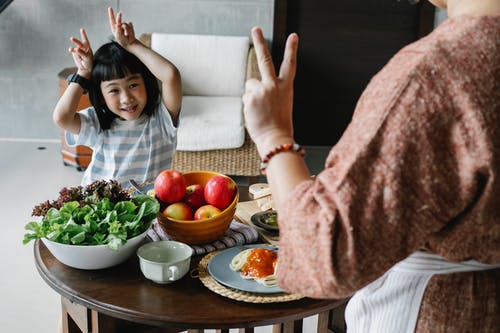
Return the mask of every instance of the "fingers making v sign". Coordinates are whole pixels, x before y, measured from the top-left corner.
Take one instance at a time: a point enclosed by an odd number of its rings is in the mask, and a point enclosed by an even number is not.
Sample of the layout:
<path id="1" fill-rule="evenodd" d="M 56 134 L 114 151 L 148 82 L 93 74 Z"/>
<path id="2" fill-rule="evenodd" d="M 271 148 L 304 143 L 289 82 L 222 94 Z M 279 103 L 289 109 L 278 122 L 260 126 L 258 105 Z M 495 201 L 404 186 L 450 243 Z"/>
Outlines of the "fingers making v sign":
<path id="1" fill-rule="evenodd" d="M 80 29 L 81 40 L 74 37 L 70 37 L 71 42 L 73 42 L 76 46 L 69 47 L 69 51 L 72 55 L 76 66 L 78 67 L 79 74 L 89 79 L 92 70 L 93 62 L 93 55 L 87 35 L 85 29 Z"/>
<path id="2" fill-rule="evenodd" d="M 298 37 L 295 33 L 290 35 L 286 42 L 284 57 L 277 76 L 273 62 L 261 29 L 256 27 L 252 29 L 252 37 L 257 59 L 258 66 L 261 76 L 261 80 L 251 79 L 246 82 L 243 98 L 245 122 L 250 135 L 257 145 L 259 151 L 267 146 L 266 142 L 281 140 L 293 141 L 293 124 L 292 119 L 293 97 L 293 86 L 296 70 L 296 63 L 298 43 Z"/>
<path id="3" fill-rule="evenodd" d="M 115 16 L 113 9 L 110 6 L 108 9 L 109 23 L 111 31 L 115 38 L 116 42 L 118 42 L 122 47 L 127 48 L 127 46 L 133 43 L 136 39 L 134 29 L 132 22 L 122 22 L 122 13 L 120 12 Z"/>

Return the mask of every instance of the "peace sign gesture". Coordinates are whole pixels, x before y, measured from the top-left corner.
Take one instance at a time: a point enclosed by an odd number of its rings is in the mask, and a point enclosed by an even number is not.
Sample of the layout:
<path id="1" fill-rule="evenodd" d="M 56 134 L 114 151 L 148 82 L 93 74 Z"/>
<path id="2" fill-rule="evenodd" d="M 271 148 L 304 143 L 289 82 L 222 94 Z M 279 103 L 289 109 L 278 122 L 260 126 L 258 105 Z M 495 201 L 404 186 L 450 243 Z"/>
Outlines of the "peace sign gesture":
<path id="1" fill-rule="evenodd" d="M 296 70 L 296 57 L 298 45 L 298 36 L 294 33 L 289 36 L 286 43 L 283 61 L 277 77 L 271 56 L 260 28 L 252 28 L 252 37 L 258 63 L 258 67 L 261 74 L 261 80 L 251 79 L 246 82 L 245 91 L 243 98 L 245 122 L 249 133 L 261 154 L 268 149 L 269 142 L 276 141 L 280 143 L 293 142 L 293 123 L 292 119 L 293 99 L 293 86 Z"/>
<path id="2" fill-rule="evenodd" d="M 126 49 L 130 45 L 135 42 L 136 38 L 132 22 L 127 22 L 129 23 L 122 22 L 122 14 L 120 11 L 115 17 L 113 9 L 110 6 L 108 9 L 109 22 L 110 28 L 115 38 L 116 42 L 118 42 L 122 47 Z"/>
<path id="3" fill-rule="evenodd" d="M 76 46 L 69 47 L 69 51 L 72 55 L 75 63 L 78 69 L 79 75 L 90 78 L 91 73 L 93 65 L 93 55 L 87 35 L 85 30 L 80 28 L 81 41 L 74 37 L 70 37 L 70 39 Z"/>

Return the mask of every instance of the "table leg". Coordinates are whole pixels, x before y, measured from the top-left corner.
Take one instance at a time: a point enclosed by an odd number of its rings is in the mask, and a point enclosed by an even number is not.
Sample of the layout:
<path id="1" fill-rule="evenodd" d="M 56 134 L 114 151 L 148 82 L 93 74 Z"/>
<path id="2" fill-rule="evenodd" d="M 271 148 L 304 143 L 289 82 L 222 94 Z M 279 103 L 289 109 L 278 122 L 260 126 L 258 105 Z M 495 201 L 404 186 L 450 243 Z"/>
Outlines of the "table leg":
<path id="1" fill-rule="evenodd" d="M 91 310 L 92 332 L 93 333 L 113 333 L 117 332 L 116 321 L 114 318 L 105 315 L 93 310 Z"/>
<path id="2" fill-rule="evenodd" d="M 329 333 L 331 332 L 329 329 L 329 323 L 330 311 L 325 311 L 320 313 L 319 312 L 318 316 L 317 333 L 325 333 L 325 332 Z"/>
<path id="3" fill-rule="evenodd" d="M 344 314 L 345 316 L 345 308 L 347 304 L 347 302 L 342 305 L 331 310 L 330 311 L 329 325 L 330 332 L 337 333 L 343 333 L 347 331 Z"/>
<path id="4" fill-rule="evenodd" d="M 302 319 L 294 321 L 280 324 L 276 324 L 272 326 L 272 333 L 302 333 L 302 329 L 303 323 Z"/>
<path id="5" fill-rule="evenodd" d="M 62 333 L 89 333 L 91 329 L 88 313 L 88 309 L 85 307 L 76 303 L 71 302 L 70 300 L 64 297 L 61 297 L 62 321 Z"/>

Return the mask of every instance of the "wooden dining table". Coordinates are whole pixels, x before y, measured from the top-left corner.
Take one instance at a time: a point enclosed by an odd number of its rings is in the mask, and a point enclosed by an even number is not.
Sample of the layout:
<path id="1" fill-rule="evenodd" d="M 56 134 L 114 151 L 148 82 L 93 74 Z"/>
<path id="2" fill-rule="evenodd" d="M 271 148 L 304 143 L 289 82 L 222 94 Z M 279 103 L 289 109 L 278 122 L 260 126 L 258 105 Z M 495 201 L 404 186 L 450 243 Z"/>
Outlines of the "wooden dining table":
<path id="1" fill-rule="evenodd" d="M 216 329 L 216 332 L 228 332 L 232 328 L 238 328 L 240 332 L 253 332 L 255 327 L 272 325 L 274 333 L 302 332 L 303 319 L 318 314 L 317 333 L 342 332 L 338 328 L 343 322 L 343 310 L 346 300 L 325 300 L 306 298 L 291 301 L 256 304 L 237 300 L 222 296 L 208 289 L 196 275 L 188 274 L 179 280 L 169 284 L 157 284 L 145 278 L 140 270 L 138 258 L 134 255 L 122 264 L 110 268 L 98 270 L 84 270 L 72 268 L 61 263 L 54 257 L 41 241 L 37 240 L 34 244 L 34 252 L 35 264 L 40 275 L 49 286 L 61 295 L 62 319 L 63 332 L 104 333 L 121 332 L 165 333 L 186 331 L 190 333 L 201 332 L 205 329 Z M 192 258 L 191 269 L 195 272 L 203 255 Z"/>

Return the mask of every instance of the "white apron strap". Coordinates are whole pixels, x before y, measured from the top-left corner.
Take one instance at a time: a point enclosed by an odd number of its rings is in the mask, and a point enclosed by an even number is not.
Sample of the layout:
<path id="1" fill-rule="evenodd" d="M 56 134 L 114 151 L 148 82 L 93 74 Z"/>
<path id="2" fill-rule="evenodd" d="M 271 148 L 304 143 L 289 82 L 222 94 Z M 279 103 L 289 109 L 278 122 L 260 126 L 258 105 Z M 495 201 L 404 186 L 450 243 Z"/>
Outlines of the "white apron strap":
<path id="1" fill-rule="evenodd" d="M 459 263 L 449 262 L 445 259 L 434 254 L 418 251 L 394 266 L 381 277 L 360 290 L 353 296 L 346 307 L 345 316 L 349 333 L 367 332 L 374 333 L 389 333 L 393 332 L 402 333 L 413 333 L 414 331 L 422 298 L 428 282 L 434 274 L 444 274 L 458 272 L 476 271 L 500 268 L 500 264 L 494 265 L 483 264 L 472 260 Z"/>

